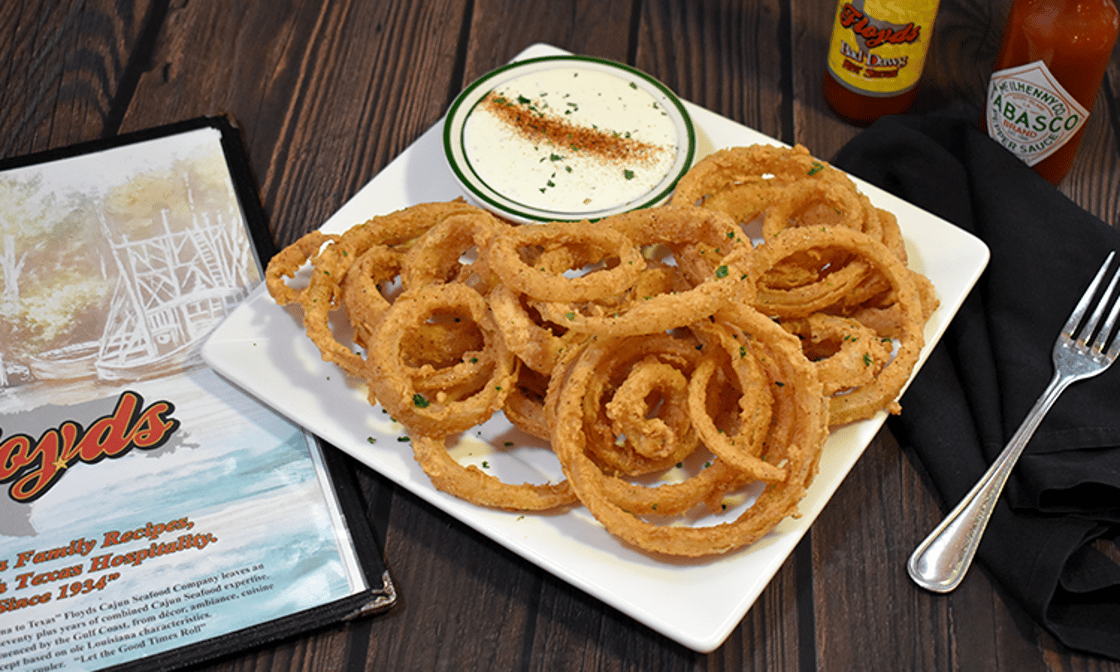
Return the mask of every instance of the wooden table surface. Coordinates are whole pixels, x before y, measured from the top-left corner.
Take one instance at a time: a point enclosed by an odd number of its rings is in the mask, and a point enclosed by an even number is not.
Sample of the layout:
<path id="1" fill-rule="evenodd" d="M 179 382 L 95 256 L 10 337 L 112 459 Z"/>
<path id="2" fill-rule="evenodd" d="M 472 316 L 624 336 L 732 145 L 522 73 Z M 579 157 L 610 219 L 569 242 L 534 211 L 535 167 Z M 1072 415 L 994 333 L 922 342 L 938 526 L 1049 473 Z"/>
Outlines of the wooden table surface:
<path id="1" fill-rule="evenodd" d="M 463 86 L 535 42 L 625 62 L 649 72 L 685 98 L 787 143 L 801 142 L 826 159 L 860 130 L 837 120 L 822 100 L 820 82 L 834 4 L 823 0 L 549 0 L 355 0 L 332 2 L 264 0 L 20 0 L 0 1 L 0 157 L 10 157 L 204 115 L 229 115 L 241 128 L 275 239 L 282 245 L 320 224 L 440 117 Z M 903 566 L 913 547 L 941 517 L 920 465 L 883 429 L 763 595 L 721 648 L 704 656 L 676 644 L 517 557 L 364 467 L 356 466 L 401 599 L 384 615 L 320 631 L 211 664 L 214 670 L 836 670 L 1120 670 L 1120 663 L 1070 652 L 1037 627 L 981 569 L 949 596 L 930 595 L 911 584 Z M 942 0 L 917 111 L 980 105 L 1010 0 Z M 1077 162 L 1061 191 L 1111 225 L 1120 224 L 1120 50 L 1114 56 Z"/>

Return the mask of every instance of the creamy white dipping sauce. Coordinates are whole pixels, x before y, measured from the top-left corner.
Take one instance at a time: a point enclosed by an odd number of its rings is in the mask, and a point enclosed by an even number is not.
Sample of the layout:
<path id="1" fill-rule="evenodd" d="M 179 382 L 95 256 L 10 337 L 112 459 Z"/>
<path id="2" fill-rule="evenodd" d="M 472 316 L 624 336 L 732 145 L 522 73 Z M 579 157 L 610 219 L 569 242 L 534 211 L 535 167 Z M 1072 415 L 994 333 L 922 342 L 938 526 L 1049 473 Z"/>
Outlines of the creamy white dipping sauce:
<path id="1" fill-rule="evenodd" d="M 535 209 L 566 213 L 590 213 L 629 203 L 645 196 L 665 179 L 677 159 L 678 128 L 656 98 L 633 81 L 612 74 L 570 66 L 527 73 L 495 88 L 474 106 L 464 124 L 462 136 L 466 161 L 479 180 L 508 199 Z"/>

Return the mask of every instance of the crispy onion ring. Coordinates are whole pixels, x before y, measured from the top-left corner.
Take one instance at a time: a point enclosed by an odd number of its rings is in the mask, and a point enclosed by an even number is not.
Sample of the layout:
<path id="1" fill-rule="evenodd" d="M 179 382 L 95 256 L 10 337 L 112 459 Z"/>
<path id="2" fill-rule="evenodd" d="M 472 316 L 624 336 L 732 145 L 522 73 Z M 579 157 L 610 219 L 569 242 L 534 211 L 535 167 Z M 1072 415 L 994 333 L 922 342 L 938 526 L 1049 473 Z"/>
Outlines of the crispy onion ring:
<path id="1" fill-rule="evenodd" d="M 631 500 L 621 503 L 611 496 L 618 487 L 618 479 L 605 473 L 589 456 L 583 418 L 584 394 L 597 372 L 597 358 L 585 355 L 598 348 L 611 347 L 601 339 L 592 343 L 565 370 L 555 406 L 554 446 L 573 490 L 584 505 L 613 535 L 648 552 L 694 557 L 723 553 L 758 539 L 788 515 L 794 514 L 815 469 L 827 427 L 826 412 L 815 370 L 802 356 L 798 341 L 766 318 L 751 315 L 751 308 L 731 309 L 729 316 L 749 330 L 768 352 L 769 367 L 789 391 L 775 396 L 775 417 L 799 416 L 787 441 L 780 444 L 768 442 L 768 455 L 784 464 L 786 479 L 770 484 L 736 520 L 708 526 L 662 525 L 642 513 L 654 513 L 653 507 L 634 511 Z M 674 510 L 673 501 L 656 499 L 656 515 Z M 695 477 L 705 486 L 722 484 L 722 480 L 710 484 L 713 466 Z M 644 489 L 655 497 L 662 489 L 685 487 L 684 483 Z M 731 484 L 741 484 L 734 470 L 728 469 Z"/>
<path id="2" fill-rule="evenodd" d="M 460 282 L 470 285 L 484 295 L 496 284 L 497 279 L 489 270 L 479 251 L 484 250 L 498 229 L 507 226 L 486 212 L 456 214 L 441 221 L 426 231 L 413 242 L 405 254 L 400 271 L 402 287 L 408 289 L 437 283 Z M 463 257 L 474 249 L 476 257 L 472 263 L 464 263 Z"/>
<path id="3" fill-rule="evenodd" d="M 525 366 L 520 366 L 517 382 L 509 394 L 503 407 L 503 412 L 512 425 L 529 435 L 544 440 L 549 440 L 550 430 L 545 410 L 545 399 L 549 378 Z"/>
<path id="4" fill-rule="evenodd" d="M 613 473 L 640 475 L 663 470 L 675 464 L 696 449 L 697 438 L 689 420 L 687 402 L 687 380 L 698 357 L 695 341 L 660 333 L 612 339 L 587 347 L 582 362 L 599 372 L 584 388 L 584 430 L 588 435 L 588 452 L 598 463 Z M 632 433 L 639 424 L 639 414 L 646 427 L 658 427 L 656 438 Z M 661 395 L 656 415 L 646 399 L 652 389 Z M 650 375 L 660 375 L 655 385 Z M 651 446 L 651 441 L 656 441 L 661 445 Z"/>
<path id="5" fill-rule="evenodd" d="M 543 319 L 526 304 L 524 296 L 505 284 L 499 284 L 489 294 L 489 302 L 496 324 L 509 348 L 530 368 L 542 374 L 549 374 L 555 365 L 560 352 L 577 335 L 572 332 L 565 333 L 558 326 Z"/>
<path id="6" fill-rule="evenodd" d="M 538 511 L 582 503 L 613 535 L 649 553 L 694 557 L 724 553 L 759 539 L 796 510 L 817 470 L 828 428 L 899 408 L 897 400 L 923 346 L 923 323 L 938 304 L 931 282 L 906 267 L 906 248 L 895 216 L 874 206 L 843 173 L 812 157 L 805 148 L 758 147 L 723 150 L 700 162 L 679 184 L 672 204 L 587 222 L 515 227 L 463 202 L 424 204 L 372 219 L 339 235 L 311 233 L 279 253 L 266 271 L 266 284 L 278 303 L 301 305 L 305 330 L 325 358 L 366 383 L 370 404 L 378 403 L 410 433 L 414 457 L 436 488 L 476 504 L 508 510 Z M 457 460 L 447 448 L 500 410 L 517 429 L 549 442 L 566 476 L 561 483 L 507 483 Z M 360 351 L 354 352 L 341 333 L 336 309 L 343 308 Z M 749 238 L 758 223 L 762 234 L 757 248 Z"/>
<path id="7" fill-rule="evenodd" d="M 767 353 L 756 350 L 760 347 L 745 334 L 722 323 L 717 323 L 703 328 L 705 346 L 714 352 L 698 365 L 690 382 L 689 401 L 690 417 L 700 437 L 713 453 L 750 479 L 777 482 L 786 475 L 783 469 L 761 458 L 769 434 L 773 401 L 771 382 L 761 363 Z M 727 430 L 718 427 L 709 412 L 713 388 L 715 392 L 738 398 L 738 412 L 729 414 L 736 420 Z M 713 383 L 721 367 L 730 373 L 726 384 L 716 387 Z"/>
<path id="8" fill-rule="evenodd" d="M 768 314 L 784 319 L 804 317 L 844 302 L 861 287 L 871 274 L 873 267 L 862 260 L 846 260 L 838 265 L 829 260 L 829 254 L 801 256 L 798 263 L 808 266 L 811 272 L 804 274 L 809 279 L 803 284 L 792 284 L 784 263 L 759 264 L 765 269 L 760 272 L 755 305 Z M 767 250 L 785 249 L 776 239 L 768 241 Z M 771 282 L 770 270 L 776 273 L 778 282 Z M 791 234 L 783 234 L 784 239 L 800 238 Z"/>
<path id="9" fill-rule="evenodd" d="M 739 227 L 726 215 L 695 207 L 663 206 L 616 215 L 598 223 L 625 235 L 627 239 L 643 247 L 664 245 L 674 249 L 679 265 L 689 277 L 687 283 L 666 285 L 666 293 L 635 296 L 624 305 L 587 303 L 577 305 L 554 296 L 531 303 L 545 319 L 571 331 L 604 336 L 621 336 L 670 330 L 684 326 L 712 314 L 719 305 L 731 300 L 751 300 L 753 284 L 745 281 L 751 273 L 752 246 Z"/>
<path id="10" fill-rule="evenodd" d="M 369 342 L 371 333 L 380 317 L 391 305 L 390 299 L 383 293 L 383 289 L 397 277 L 403 262 L 403 255 L 391 247 L 383 245 L 375 245 L 363 253 L 348 271 L 342 285 L 342 296 L 349 320 L 354 330 L 354 341 L 363 347 Z"/>
<path id="11" fill-rule="evenodd" d="M 671 201 L 672 205 L 700 205 L 725 212 L 740 222 L 748 222 L 756 218 L 776 198 L 778 191 L 790 184 L 805 178 L 829 173 L 835 170 L 813 157 L 806 148 L 800 145 L 790 148 L 766 145 L 722 149 L 697 162 L 677 184 Z"/>
<path id="12" fill-rule="evenodd" d="M 735 221 L 726 215 L 709 209 L 678 206 L 663 206 L 624 213 L 610 218 L 608 225 L 642 246 L 666 245 L 672 250 L 679 266 L 689 275 L 689 280 L 695 285 L 730 277 L 735 281 L 750 269 L 752 244 Z"/>
<path id="13" fill-rule="evenodd" d="M 415 458 L 434 485 L 438 489 L 475 504 L 513 511 L 541 511 L 571 504 L 577 501 L 566 480 L 559 483 L 535 484 L 530 483 L 514 484 L 506 483 L 484 472 L 473 465 L 464 466 L 459 463 L 446 451 L 445 438 L 419 434 L 413 436 L 411 441 Z"/>
<path id="14" fill-rule="evenodd" d="M 485 300 L 477 291 L 459 283 L 425 286 L 402 293 L 378 323 L 369 352 L 367 379 L 371 393 L 395 419 L 425 435 L 440 437 L 463 431 L 484 421 L 501 408 L 516 379 L 514 359 L 498 335 Z M 449 311 L 461 319 L 470 319 L 477 326 L 485 345 L 483 353 L 464 353 L 464 358 L 448 371 L 436 371 L 429 365 L 411 366 L 403 360 L 404 344 L 410 334 L 424 326 L 430 318 Z M 445 375 L 463 386 L 450 394 L 442 390 L 428 398 L 416 384 L 418 378 L 432 375 Z"/>
<path id="15" fill-rule="evenodd" d="M 313 259 L 325 243 L 337 241 L 338 236 L 325 234 L 318 231 L 312 231 L 299 239 L 273 256 L 266 269 L 266 285 L 273 298 L 281 305 L 302 301 L 302 297 L 305 290 L 292 288 L 287 283 L 309 260 Z"/>
<path id="16" fill-rule="evenodd" d="M 558 222 L 543 226 L 512 228 L 500 232 L 491 239 L 488 252 L 490 266 L 503 282 L 517 291 L 538 299 L 562 301 L 589 301 L 618 294 L 633 284 L 646 265 L 639 249 L 626 237 L 607 227 L 584 221 L 571 223 Z M 573 256 L 591 264 L 606 262 L 606 266 L 575 277 L 568 277 L 556 271 L 563 269 L 537 267 L 522 256 L 522 251 L 540 247 L 547 251 L 575 245 L 579 253 Z"/>
<path id="17" fill-rule="evenodd" d="M 636 363 L 605 407 L 614 434 L 625 438 L 636 454 L 655 460 L 675 457 L 682 453 L 688 442 L 680 437 L 692 433 L 686 408 L 680 400 L 685 398 L 689 383 L 678 369 L 653 357 L 649 357 Z M 662 416 L 651 416 L 653 409 L 662 405 Z M 671 409 L 669 413 L 663 412 L 666 408 Z"/>
<path id="18" fill-rule="evenodd" d="M 827 395 L 868 384 L 890 360 L 892 355 L 891 338 L 882 336 L 869 326 L 854 318 L 824 313 L 816 313 L 799 322 L 783 324 L 787 329 L 799 336 L 802 340 L 806 354 L 816 367 Z"/>
<path id="19" fill-rule="evenodd" d="M 872 210 L 866 210 L 858 192 L 834 181 L 806 180 L 805 184 L 795 183 L 781 190 L 776 196 L 775 200 L 766 211 L 762 227 L 763 238 L 767 240 L 790 226 L 842 226 L 860 231 L 876 237 L 881 237 L 877 214 Z"/>
<path id="20" fill-rule="evenodd" d="M 280 303 L 298 299 L 304 314 L 303 322 L 306 333 L 319 349 L 323 359 L 334 363 L 352 376 L 363 376 L 364 360 L 347 345 L 337 340 L 330 322 L 331 313 L 343 303 L 343 284 L 352 265 L 371 248 L 381 245 L 401 245 L 411 241 L 445 218 L 464 213 L 480 213 L 479 209 L 459 201 L 444 203 L 425 203 L 374 218 L 353 227 L 341 235 L 309 234 L 275 256 L 266 271 L 266 283 L 271 294 Z M 312 264 L 306 288 L 296 290 L 287 285 L 285 278 L 292 278 L 308 260 Z M 356 329 L 360 338 L 365 338 L 374 319 L 366 317 Z M 311 253 L 321 247 L 317 255 Z"/>
<path id="21" fill-rule="evenodd" d="M 883 407 L 896 408 L 896 400 L 917 362 L 924 342 L 922 302 L 911 272 L 885 245 L 866 235 L 850 229 L 828 227 L 819 229 L 789 229 L 757 250 L 760 269 L 765 269 L 796 253 L 819 248 L 841 249 L 858 256 L 862 262 L 871 266 L 889 282 L 901 318 L 897 349 L 891 362 L 880 370 L 872 381 L 830 399 L 830 422 L 838 425 L 870 417 Z M 762 312 L 781 317 L 805 317 L 804 311 L 783 300 L 774 301 L 771 294 L 760 292 L 757 306 Z M 829 295 L 816 303 L 814 311 L 826 309 L 841 298 Z"/>
<path id="22" fill-rule="evenodd" d="M 580 435 L 586 439 L 585 458 L 591 462 L 603 477 L 602 484 L 613 502 L 629 511 L 655 511 L 663 515 L 679 515 L 705 502 L 715 502 L 726 492 L 742 484 L 736 472 L 719 460 L 683 482 L 658 484 L 654 487 L 643 485 L 619 474 L 619 470 L 602 465 L 602 456 L 621 451 L 610 431 L 592 432 L 596 424 L 603 424 L 597 409 L 589 408 L 585 399 L 581 404 L 582 426 L 589 431 Z M 576 384 L 596 389 L 603 389 L 588 372 L 598 370 L 594 377 L 605 375 L 604 363 L 615 360 L 624 362 L 642 356 L 634 349 L 641 350 L 641 338 L 636 336 L 592 340 L 565 353 L 551 377 L 545 401 L 546 417 L 554 435 L 558 428 L 557 410 L 565 387 L 571 379 L 571 373 L 578 364 L 584 378 L 577 380 Z M 681 358 L 680 365 L 690 368 L 699 355 L 695 349 L 695 340 L 689 337 L 683 339 L 661 340 L 658 350 L 663 357 L 670 354 L 669 360 Z M 595 397 L 602 403 L 604 399 L 591 390 L 584 390 L 583 397 Z M 644 473 L 647 462 L 632 470 Z M 624 370 L 626 366 L 613 366 L 615 370 Z M 718 510 L 718 505 L 713 503 L 712 510 Z M 626 456 L 611 461 L 624 461 Z M 551 439 L 555 450 L 555 436 Z"/>

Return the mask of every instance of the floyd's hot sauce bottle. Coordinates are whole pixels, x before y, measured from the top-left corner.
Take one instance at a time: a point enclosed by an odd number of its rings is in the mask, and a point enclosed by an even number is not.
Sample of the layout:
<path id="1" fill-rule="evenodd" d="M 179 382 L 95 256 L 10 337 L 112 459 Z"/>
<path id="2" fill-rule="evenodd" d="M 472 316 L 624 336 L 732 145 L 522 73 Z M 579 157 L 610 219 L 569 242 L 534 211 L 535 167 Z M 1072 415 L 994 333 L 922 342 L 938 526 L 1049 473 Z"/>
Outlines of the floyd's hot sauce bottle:
<path id="1" fill-rule="evenodd" d="M 834 112 L 851 123 L 866 125 L 883 115 L 903 112 L 913 103 L 926 59 L 938 7 L 938 0 L 840 0 L 836 9 L 823 84 L 825 99 Z"/>
<path id="2" fill-rule="evenodd" d="M 1120 14 L 1112 0 L 1016 0 L 1011 8 L 1002 42 L 989 83 L 985 119 L 988 134 L 1018 156 L 1050 182 L 1057 185 L 1070 169 L 1084 130 L 1084 126 L 1102 82 L 1120 26 Z"/>

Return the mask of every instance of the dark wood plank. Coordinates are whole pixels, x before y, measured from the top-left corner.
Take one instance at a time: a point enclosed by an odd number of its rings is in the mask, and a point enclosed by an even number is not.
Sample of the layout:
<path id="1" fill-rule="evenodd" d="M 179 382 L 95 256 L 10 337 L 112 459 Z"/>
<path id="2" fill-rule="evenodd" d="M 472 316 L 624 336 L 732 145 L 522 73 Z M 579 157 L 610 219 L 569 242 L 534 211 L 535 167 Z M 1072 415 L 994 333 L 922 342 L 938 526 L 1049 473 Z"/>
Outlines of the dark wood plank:
<path id="1" fill-rule="evenodd" d="M 785 140 L 782 115 L 792 104 L 783 88 L 786 35 L 790 29 L 784 3 L 774 0 L 743 3 L 725 1 L 688 3 L 644 3 L 638 37 L 637 66 L 656 75 L 683 98 L 775 138 Z"/>
<path id="2" fill-rule="evenodd" d="M 1070 173 L 1059 186 L 1060 190 L 1084 208 L 1112 226 L 1120 226 L 1120 148 L 1120 101 L 1113 91 L 1105 90 L 1098 95 L 1092 114 L 1086 124 L 1086 131 Z M 1114 56 L 1113 68 L 1120 72 L 1120 56 Z"/>
<path id="3" fill-rule="evenodd" d="M 629 63 L 631 47 L 629 33 L 634 20 L 633 3 L 615 2 L 600 2 L 596 0 L 567 0 L 556 2 L 524 2 L 517 0 L 481 0 L 472 4 L 470 31 L 464 35 L 465 64 L 464 85 L 490 70 L 510 60 L 527 47 L 536 43 L 545 43 L 579 54 L 601 57 Z"/>
<path id="4" fill-rule="evenodd" d="M 939 10 L 921 84 L 921 90 L 914 109 L 918 112 L 950 107 L 954 103 L 980 109 L 986 94 L 989 74 L 998 49 L 1010 4 L 1010 0 L 993 0 L 985 3 L 946 2 Z"/>
<path id="5" fill-rule="evenodd" d="M 460 28 L 455 18 L 463 15 L 463 2 L 435 0 L 408 4 L 347 2 L 297 4 L 288 11 L 278 11 L 270 2 L 188 3 L 170 12 L 150 69 L 143 77 L 125 123 L 130 129 L 151 124 L 154 120 L 226 113 L 241 125 L 276 238 L 282 244 L 317 226 L 441 116 L 453 92 L 454 47 Z"/>
<path id="6" fill-rule="evenodd" d="M 916 639 L 911 646 L 899 647 L 896 642 L 909 640 L 915 631 L 929 630 L 936 633 L 945 631 L 946 621 L 924 621 L 915 605 L 916 590 L 904 572 L 909 549 L 909 532 L 916 527 L 905 515 L 913 509 L 913 493 L 906 491 L 895 446 L 888 446 L 882 435 L 875 440 L 851 472 L 812 530 L 814 611 L 818 631 L 818 669 L 841 670 L 864 664 L 876 669 L 929 669 L 928 664 L 946 660 L 948 649 L 942 638 Z"/>
<path id="7" fill-rule="evenodd" d="M 0 70 L 0 156 L 7 157 L 36 152 L 99 138 L 105 133 L 120 90 L 144 34 L 145 20 L 153 4 L 146 2 L 129 3 L 123 8 L 110 1 L 80 2 L 47 2 L 8 2 L 0 5 L 0 62 L 5 64 Z"/>
<path id="8" fill-rule="evenodd" d="M 389 669 L 445 669 L 484 670 L 524 666 L 527 643 L 533 636 L 533 615 L 542 580 L 540 571 L 439 511 L 412 496 L 401 493 L 394 497 L 387 550 L 393 576 L 403 602 L 377 625 L 368 650 L 367 665 Z"/>
<path id="9" fill-rule="evenodd" d="M 530 663 L 524 669 L 545 670 L 615 670 L 633 672 L 648 670 L 704 670 L 704 657 L 670 641 L 576 589 L 548 576 L 538 606 L 535 635 L 530 654 Z M 679 595 L 666 596 L 667 600 L 688 600 L 687 590 L 682 590 Z"/>
<path id="10" fill-rule="evenodd" d="M 802 666 L 812 657 L 806 655 L 806 650 L 811 651 L 814 644 L 811 634 L 812 615 L 799 600 L 800 592 L 810 587 L 801 585 L 801 573 L 807 575 L 812 571 L 808 558 L 796 553 L 786 561 L 740 624 L 721 647 L 707 656 L 709 668 L 728 670 L 757 671 L 807 669 Z M 809 632 L 808 641 L 802 641 L 802 635 Z"/>
<path id="11" fill-rule="evenodd" d="M 825 61 L 830 38 L 835 4 L 815 2 L 808 0 L 791 0 L 792 30 L 791 35 L 792 85 L 794 101 L 793 110 L 794 141 L 806 146 L 815 155 L 825 159 L 831 158 L 837 150 L 858 133 L 860 129 L 845 123 L 835 116 L 828 107 L 823 96 L 821 79 L 825 71 Z"/>

